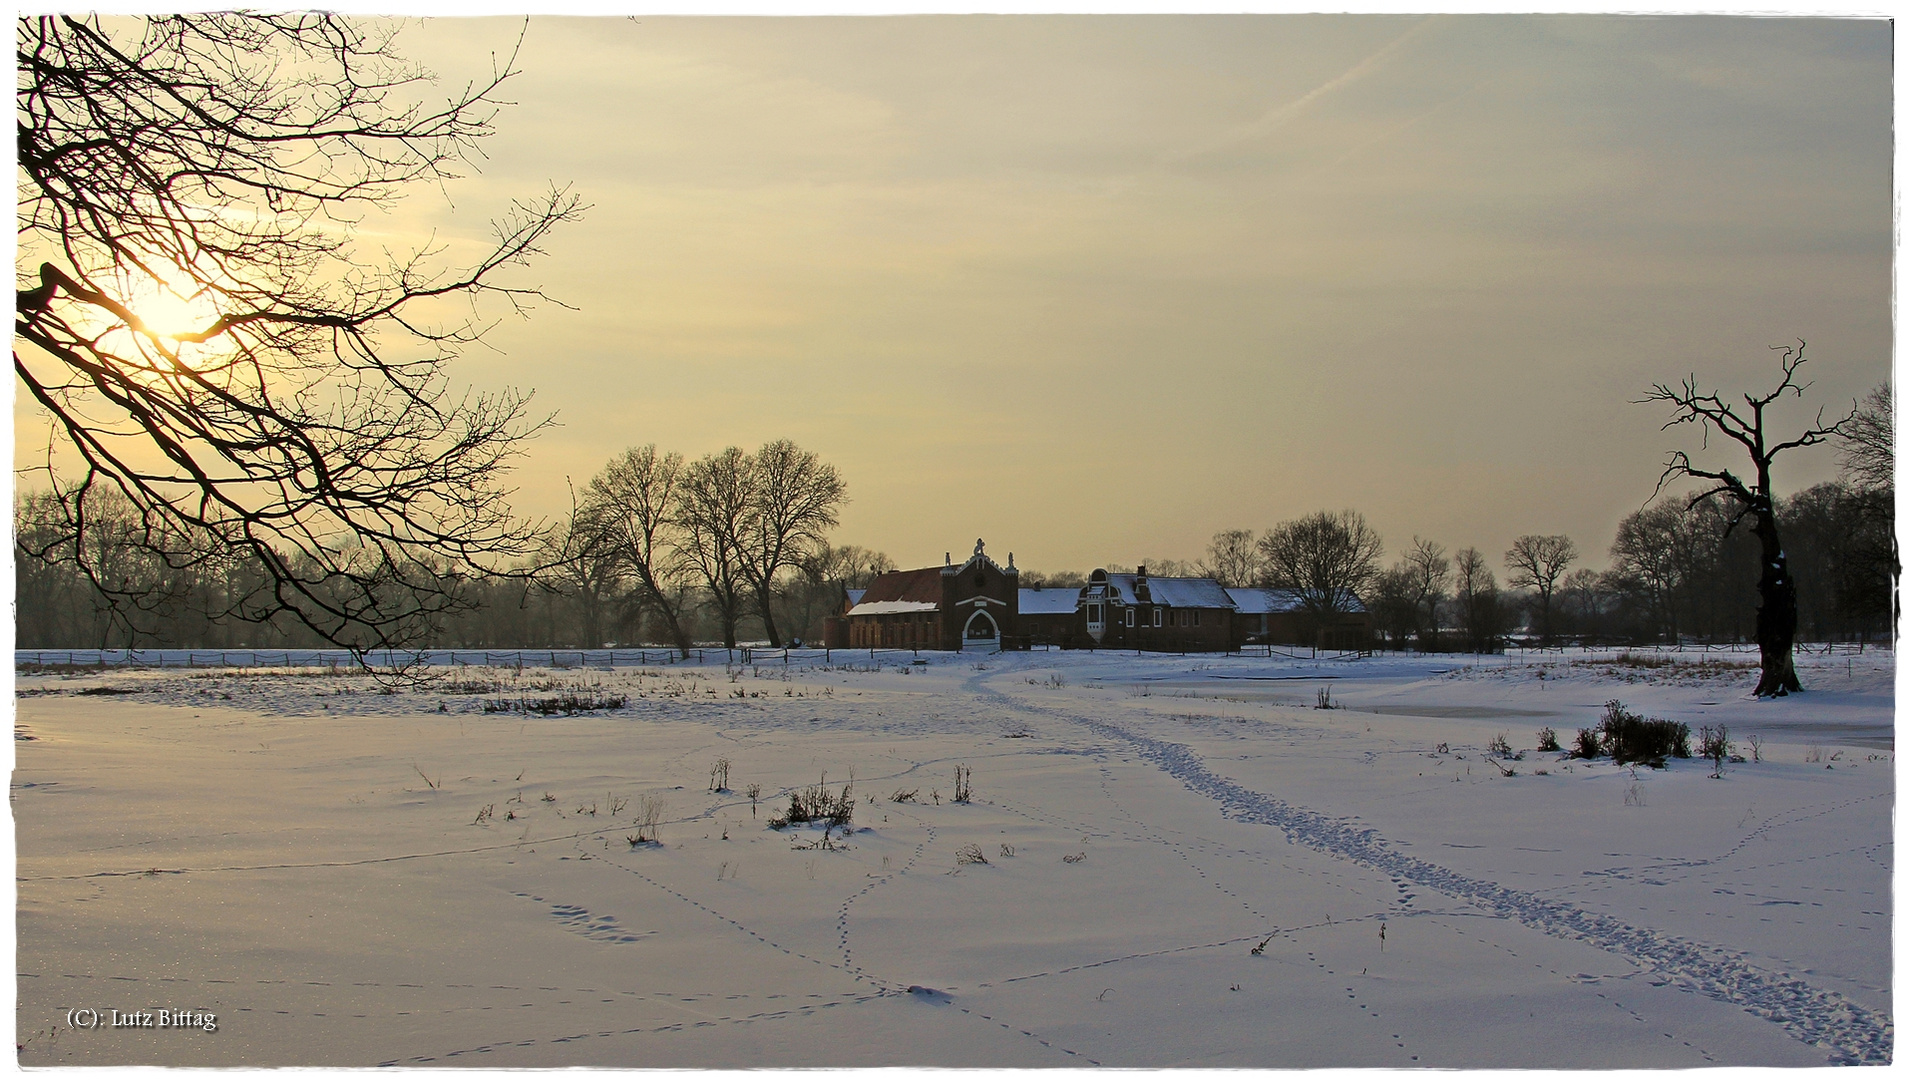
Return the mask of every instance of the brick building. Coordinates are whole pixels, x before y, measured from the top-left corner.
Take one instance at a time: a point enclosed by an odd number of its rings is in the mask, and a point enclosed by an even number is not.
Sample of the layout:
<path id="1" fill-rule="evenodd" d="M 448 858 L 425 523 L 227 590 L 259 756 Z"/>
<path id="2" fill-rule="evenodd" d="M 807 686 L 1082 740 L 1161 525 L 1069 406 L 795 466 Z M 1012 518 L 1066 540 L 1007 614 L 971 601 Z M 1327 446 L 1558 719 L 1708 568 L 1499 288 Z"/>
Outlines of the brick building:
<path id="1" fill-rule="evenodd" d="M 1299 590 L 1223 587 L 1211 577 L 1151 577 L 1143 564 L 1134 574 L 1095 569 L 1084 587 L 1022 589 L 1011 553 L 1005 567 L 993 562 L 979 540 L 966 563 L 889 572 L 874 579 L 866 590 L 850 591 L 844 615 L 827 620 L 826 643 L 834 647 L 957 650 L 1023 649 L 1034 645 L 1172 652 L 1223 652 L 1248 644 L 1277 644 L 1347 649 L 1369 645 L 1368 615 L 1357 597 L 1349 593 L 1338 599 L 1339 612 L 1323 621 L 1309 613 Z"/>
<path id="2" fill-rule="evenodd" d="M 1094 570 L 1082 592 L 1082 627 L 1090 647 L 1124 648 L 1165 651 L 1225 651 L 1233 646 L 1233 602 L 1223 587 L 1209 577 L 1149 577 L 1144 564 L 1131 574 Z"/>
<path id="3" fill-rule="evenodd" d="M 1339 649 L 1369 648 L 1371 639 L 1368 613 L 1356 594 L 1344 592 L 1334 605 L 1340 611 L 1321 622 L 1307 610 L 1303 593 L 1296 589 L 1228 588 L 1227 593 L 1234 603 L 1234 645 L 1253 643 L 1279 644 Z"/>
<path id="4" fill-rule="evenodd" d="M 993 651 L 1007 645 L 1023 644 L 1018 623 L 1019 575 L 1011 553 L 1004 568 L 985 553 L 984 543 L 978 539 L 971 559 L 956 567 L 949 555 L 944 566 L 886 573 L 875 578 L 845 615 L 846 631 L 844 646 L 857 648 L 974 649 Z"/>

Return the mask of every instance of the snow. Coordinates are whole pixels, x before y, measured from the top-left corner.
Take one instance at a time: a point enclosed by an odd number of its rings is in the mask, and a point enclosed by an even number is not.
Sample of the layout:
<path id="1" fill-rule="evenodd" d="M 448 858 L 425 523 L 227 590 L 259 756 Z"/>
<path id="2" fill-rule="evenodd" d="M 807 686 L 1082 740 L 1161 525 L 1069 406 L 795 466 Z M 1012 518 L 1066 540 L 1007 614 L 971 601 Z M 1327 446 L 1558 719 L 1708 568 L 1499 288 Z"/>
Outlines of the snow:
<path id="1" fill-rule="evenodd" d="M 1164 657 L 1101 653 L 929 654 L 835 650 L 756 659 L 595 667 L 440 666 L 424 681 L 395 681 L 321 667 L 21 670 L 17 678 L 18 1016 L 21 1065 L 958 1066 L 1607 1068 L 1878 1063 L 1892 1059 L 1893 658 L 1887 651 L 1799 657 L 1807 694 L 1757 702 L 1745 654 L 1578 653 L 1501 657 Z M 1568 744 L 1613 698 L 1642 713 L 1759 737 L 1761 761 L 1635 769 L 1534 750 L 1540 726 Z M 853 777 L 853 833 L 767 823 L 825 774 L 832 792 Z M 74 1007 L 211 1011 L 220 1029 L 74 1030 Z M 660 843 L 631 844 L 645 800 L 660 801 Z M 972 768 L 973 801 L 954 803 L 957 765 Z M 1523 759 L 1490 761 L 1485 746 L 1502 734 Z M 710 791 L 717 759 L 729 761 L 728 790 Z"/>
<path id="2" fill-rule="evenodd" d="M 1237 611 L 1243 614 L 1259 614 L 1288 613 L 1302 610 L 1307 605 L 1304 591 L 1293 589 L 1228 587 L 1225 591 Z M 1338 610 L 1350 613 L 1364 613 L 1366 609 L 1360 599 L 1350 591 L 1340 590 Z"/>
<path id="3" fill-rule="evenodd" d="M 1070 614 L 1078 609 L 1080 596 L 1078 588 L 1020 588 L 1018 599 L 1018 609 L 1021 614 Z"/>
<path id="4" fill-rule="evenodd" d="M 931 602 L 909 601 L 871 601 L 857 604 L 848 612 L 849 616 L 864 616 L 935 612 L 939 610 L 939 605 Z"/>
<path id="5" fill-rule="evenodd" d="M 1233 605 L 1226 591 L 1214 579 L 1195 577 L 1166 577 L 1148 576 L 1145 580 L 1151 602 L 1178 608 L 1226 609 Z M 1123 573 L 1109 573 L 1106 579 L 1112 595 L 1123 598 L 1129 603 L 1135 603 L 1139 594 L 1138 584 L 1142 579 L 1135 574 Z"/>

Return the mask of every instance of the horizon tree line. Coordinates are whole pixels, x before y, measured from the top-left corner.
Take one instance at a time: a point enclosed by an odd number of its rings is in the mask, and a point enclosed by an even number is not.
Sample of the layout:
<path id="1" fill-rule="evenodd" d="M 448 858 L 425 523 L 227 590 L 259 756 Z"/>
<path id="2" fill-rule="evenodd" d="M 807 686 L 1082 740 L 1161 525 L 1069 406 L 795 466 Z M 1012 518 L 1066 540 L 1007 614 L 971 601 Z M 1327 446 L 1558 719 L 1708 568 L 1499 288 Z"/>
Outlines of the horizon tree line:
<path id="1" fill-rule="evenodd" d="M 835 468 L 787 440 L 773 440 L 752 453 L 733 447 L 693 461 L 646 444 L 614 456 L 580 492 L 571 513 L 512 574 L 488 578 L 444 570 L 439 591 L 456 603 L 431 615 L 421 643 L 457 647 L 590 647 L 618 640 L 690 649 L 697 643 L 814 639 L 851 589 L 896 566 L 885 553 L 828 542 L 847 490 Z M 1720 498 L 1684 505 L 1664 500 L 1618 522 L 1605 571 L 1582 567 L 1576 542 L 1564 535 L 1523 534 L 1502 555 L 1503 587 L 1487 554 L 1414 535 L 1396 562 L 1383 567 L 1384 541 L 1357 510 L 1320 511 L 1265 530 L 1221 529 L 1198 560 L 1148 559 L 1155 576 L 1211 576 L 1223 585 L 1292 588 L 1318 624 L 1344 614 L 1354 596 L 1366 607 L 1378 645 L 1427 651 L 1493 651 L 1522 626 L 1536 642 L 1621 643 L 1751 640 L 1756 626 L 1758 543 L 1749 532 L 1731 527 L 1739 508 Z M 237 598 L 268 584 L 253 563 L 210 543 L 195 553 L 191 533 L 179 529 L 155 549 L 138 508 L 102 490 L 88 503 L 92 519 L 83 534 L 66 526 L 70 509 L 56 492 L 25 493 L 16 501 L 18 634 L 22 647 L 159 643 L 186 646 L 317 646 L 331 642 L 286 615 L 254 625 L 220 618 Z M 1891 398 L 1885 385 L 1865 398 L 1840 442 L 1839 477 L 1775 502 L 1785 527 L 1801 632 L 1817 640 L 1886 637 L 1895 612 Z M 1084 573 L 1022 571 L 1026 587 L 1080 587 Z"/>

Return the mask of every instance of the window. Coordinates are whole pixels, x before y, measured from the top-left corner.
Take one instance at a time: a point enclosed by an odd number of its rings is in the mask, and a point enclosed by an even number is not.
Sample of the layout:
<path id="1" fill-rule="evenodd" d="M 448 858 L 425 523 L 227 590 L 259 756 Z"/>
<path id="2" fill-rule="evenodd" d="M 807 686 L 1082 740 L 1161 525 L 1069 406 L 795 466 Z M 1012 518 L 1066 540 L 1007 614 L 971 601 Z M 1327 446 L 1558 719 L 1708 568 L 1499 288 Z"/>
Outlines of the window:
<path id="1" fill-rule="evenodd" d="M 1192 625 L 1196 627 L 1200 626 L 1200 613 L 1198 609 L 1192 611 Z"/>
<path id="2" fill-rule="evenodd" d="M 1153 611 L 1153 618 L 1152 622 L 1154 627 L 1159 627 L 1163 625 L 1163 613 L 1162 609 L 1156 607 Z"/>
<path id="3" fill-rule="evenodd" d="M 1099 624 L 1103 622 L 1103 614 L 1102 605 L 1098 604 L 1089 604 L 1087 610 L 1089 623 L 1094 624 Z"/>
<path id="4" fill-rule="evenodd" d="M 1125 612 L 1125 625 L 1132 628 L 1135 624 L 1135 611 L 1131 608 L 1127 608 Z"/>

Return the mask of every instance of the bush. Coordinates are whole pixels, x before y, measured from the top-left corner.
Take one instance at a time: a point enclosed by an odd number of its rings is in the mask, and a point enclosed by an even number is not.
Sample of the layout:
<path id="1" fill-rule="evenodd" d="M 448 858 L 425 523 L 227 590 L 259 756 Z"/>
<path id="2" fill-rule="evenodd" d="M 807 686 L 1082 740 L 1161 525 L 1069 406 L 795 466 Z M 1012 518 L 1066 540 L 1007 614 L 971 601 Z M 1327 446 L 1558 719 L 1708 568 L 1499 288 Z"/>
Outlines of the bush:
<path id="1" fill-rule="evenodd" d="M 1699 753 L 1701 757 L 1712 761 L 1714 765 L 1712 777 L 1717 778 L 1722 777 L 1724 761 L 1733 754 L 1733 745 L 1727 734 L 1727 727 L 1719 724 L 1714 731 L 1707 725 L 1701 728 Z"/>
<path id="2" fill-rule="evenodd" d="M 1553 728 L 1545 727 L 1538 732 L 1537 750 L 1555 752 L 1561 749 L 1557 739 L 1557 734 Z"/>
<path id="3" fill-rule="evenodd" d="M 1604 750 L 1619 764 L 1637 762 L 1661 769 L 1667 757 L 1690 758 L 1689 738 L 1690 730 L 1686 723 L 1642 717 L 1630 711 L 1617 700 L 1608 701 L 1599 729 Z"/>
<path id="4" fill-rule="evenodd" d="M 1507 738 L 1508 733 L 1501 733 L 1491 739 L 1488 745 L 1488 753 L 1494 757 L 1511 758 L 1513 753 Z"/>
<path id="5" fill-rule="evenodd" d="M 1602 751 L 1596 729 L 1580 728 L 1577 732 L 1573 756 L 1584 759 L 1595 759 Z"/>
<path id="6" fill-rule="evenodd" d="M 772 828 L 780 829 L 792 824 L 824 822 L 833 827 L 849 825 L 855 803 L 851 796 L 853 780 L 845 784 L 838 795 L 827 788 L 825 775 L 821 783 L 790 792 L 790 807 L 784 815 L 771 818 L 769 823 Z"/>

